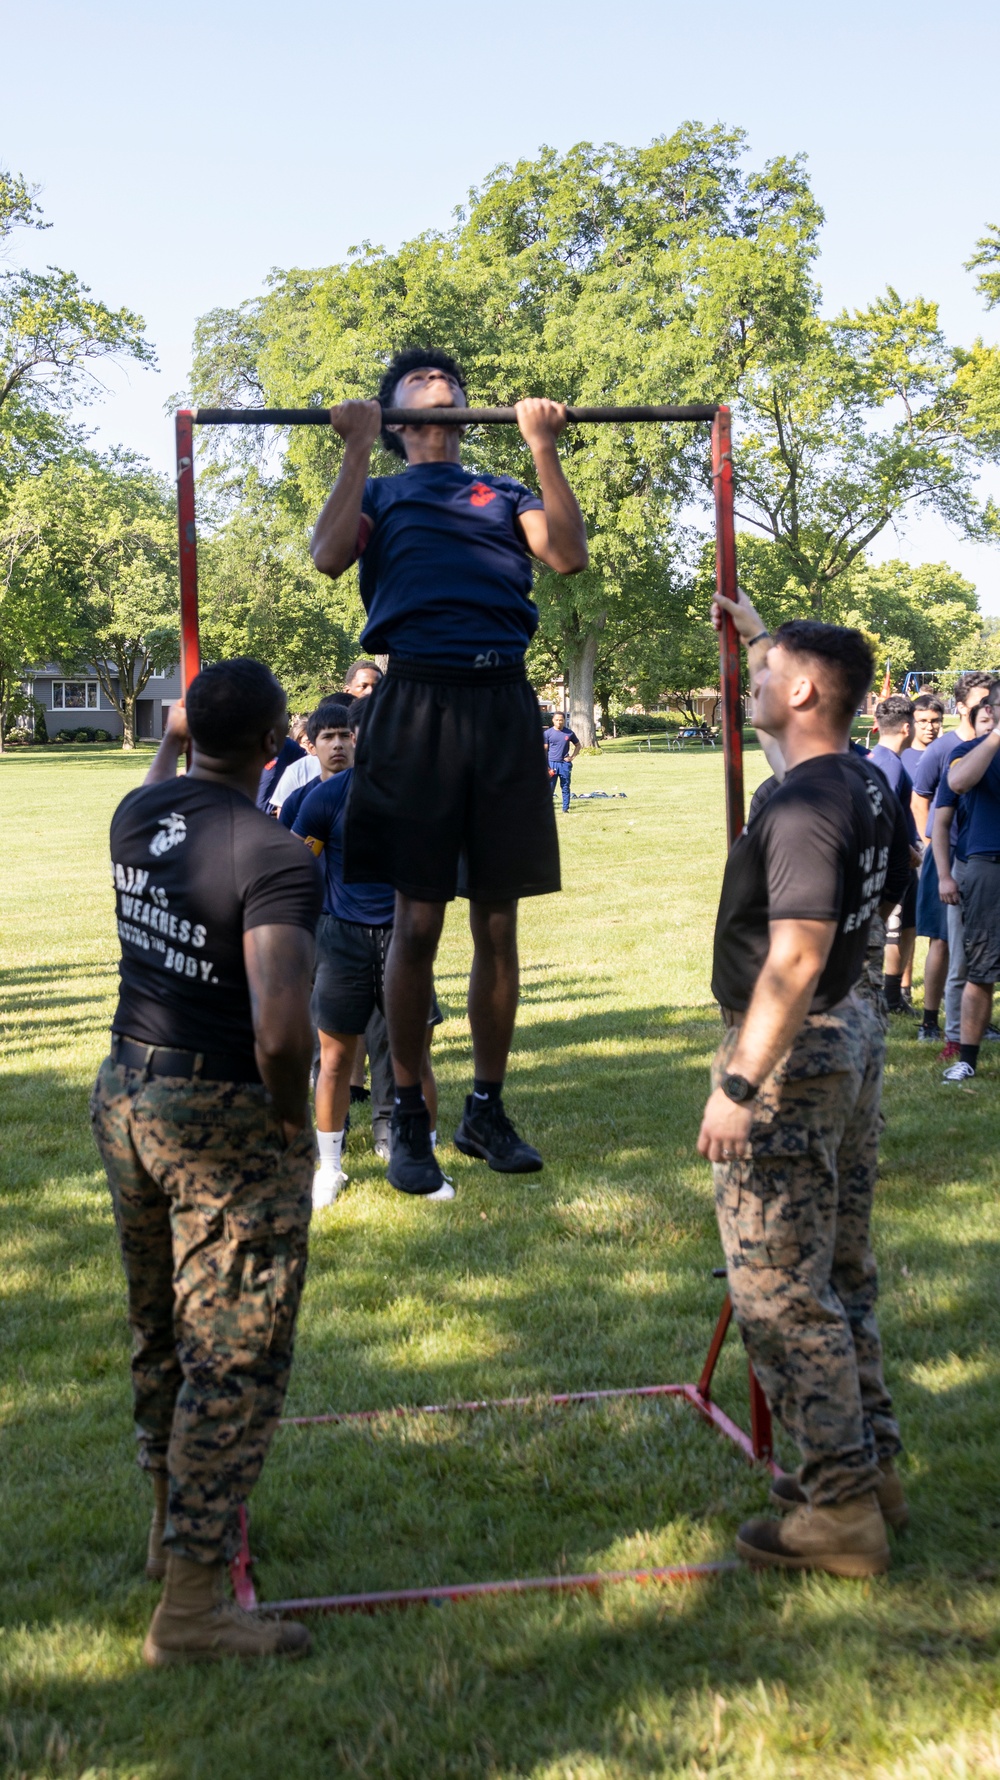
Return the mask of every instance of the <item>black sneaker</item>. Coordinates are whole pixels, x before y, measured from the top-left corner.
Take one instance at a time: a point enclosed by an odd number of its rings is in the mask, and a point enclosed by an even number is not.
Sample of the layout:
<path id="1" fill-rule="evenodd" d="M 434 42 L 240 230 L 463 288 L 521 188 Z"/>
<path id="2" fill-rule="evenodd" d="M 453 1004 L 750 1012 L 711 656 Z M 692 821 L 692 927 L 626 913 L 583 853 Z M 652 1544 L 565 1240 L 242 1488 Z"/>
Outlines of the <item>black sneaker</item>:
<path id="1" fill-rule="evenodd" d="M 917 1019 L 921 1018 L 919 1010 L 903 999 L 895 1005 L 889 1005 L 888 1012 L 893 1017 L 900 1017 L 912 1019 Z"/>
<path id="2" fill-rule="evenodd" d="M 395 1189 L 407 1194 L 426 1197 L 435 1193 L 445 1184 L 445 1178 L 436 1160 L 431 1143 L 429 1114 L 426 1109 L 415 1112 L 401 1112 L 398 1108 L 393 1111 L 391 1123 L 391 1149 L 386 1176 Z"/>
<path id="3" fill-rule="evenodd" d="M 456 1147 L 465 1155 L 485 1160 L 494 1171 L 509 1173 L 536 1172 L 542 1168 L 543 1160 L 538 1151 L 520 1137 L 504 1111 L 501 1099 L 477 1102 L 471 1094 L 466 1097 L 463 1117 L 454 1139 Z"/>

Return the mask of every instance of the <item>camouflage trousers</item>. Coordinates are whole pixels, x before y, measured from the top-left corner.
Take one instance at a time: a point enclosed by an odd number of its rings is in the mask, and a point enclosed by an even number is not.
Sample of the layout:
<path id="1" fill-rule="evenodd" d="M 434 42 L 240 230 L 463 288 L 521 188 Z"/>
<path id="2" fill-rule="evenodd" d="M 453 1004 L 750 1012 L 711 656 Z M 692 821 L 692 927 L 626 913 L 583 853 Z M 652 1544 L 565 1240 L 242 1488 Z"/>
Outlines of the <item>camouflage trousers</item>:
<path id="1" fill-rule="evenodd" d="M 876 1316 L 877 1270 L 869 1236 L 876 1170 L 884 1042 L 873 1010 L 853 994 L 825 1014 L 809 1015 L 793 1045 L 762 1085 L 755 1103 L 750 1157 L 714 1165 L 716 1206 L 734 1312 L 747 1351 L 775 1417 L 800 1448 L 802 1488 L 813 1505 L 832 1505 L 872 1489 L 879 1459 L 895 1456 L 902 1445 L 885 1382 Z M 739 1031 L 729 1030 L 713 1062 L 713 1087 L 727 1070 Z"/>
<path id="2" fill-rule="evenodd" d="M 868 1004 L 874 1013 L 883 1034 L 888 1035 L 890 1019 L 884 984 L 884 958 L 886 943 L 886 923 L 877 911 L 870 919 L 868 942 L 864 968 L 855 990 L 856 995 Z"/>
<path id="3" fill-rule="evenodd" d="M 238 1548 L 238 1506 L 246 1500 L 260 1473 L 286 1394 L 293 1354 L 294 1329 L 305 1276 L 313 1165 L 313 1137 L 307 1129 L 288 1146 L 260 1086 L 155 1077 L 111 1063 L 103 1063 L 90 1101 L 93 1132 L 107 1172 L 127 1281 L 129 1321 L 133 1338 L 132 1381 L 140 1466 L 169 1476 L 166 1545 L 182 1557 L 205 1564 L 233 1558 Z"/>

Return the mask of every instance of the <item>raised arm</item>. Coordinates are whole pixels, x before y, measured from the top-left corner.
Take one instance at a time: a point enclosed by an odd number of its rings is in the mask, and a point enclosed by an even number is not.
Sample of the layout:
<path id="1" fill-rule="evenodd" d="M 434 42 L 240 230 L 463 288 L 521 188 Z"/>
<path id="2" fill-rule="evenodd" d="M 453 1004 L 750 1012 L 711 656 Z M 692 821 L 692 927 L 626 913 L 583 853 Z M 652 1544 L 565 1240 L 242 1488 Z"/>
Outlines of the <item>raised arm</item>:
<path id="1" fill-rule="evenodd" d="M 183 701 L 178 701 L 171 706 L 161 742 L 153 761 L 144 779 L 144 784 L 149 785 L 175 778 L 179 761 L 189 745 L 190 737 Z"/>
<path id="2" fill-rule="evenodd" d="M 305 928 L 275 924 L 253 927 L 244 933 L 243 950 L 251 1002 L 257 1064 L 277 1116 L 283 1122 L 289 1142 L 308 1120 L 308 1083 L 313 1047 L 309 1008 L 314 957 L 313 937 Z"/>
<path id="3" fill-rule="evenodd" d="M 315 567 L 322 573 L 336 579 L 356 560 L 365 483 L 369 472 L 371 451 L 382 425 L 382 412 L 378 401 L 348 401 L 330 410 L 330 424 L 345 442 L 344 457 L 338 477 L 315 525 L 310 548 Z"/>
<path id="4" fill-rule="evenodd" d="M 589 557 L 585 525 L 577 500 L 566 479 L 556 448 L 556 439 L 566 424 L 565 405 L 543 398 L 525 398 L 515 405 L 520 430 L 532 453 L 543 503 L 543 511 L 531 510 L 520 515 L 520 525 L 531 553 L 561 575 L 577 573 L 588 567 Z"/>
<path id="5" fill-rule="evenodd" d="M 951 790 L 959 795 L 967 792 L 980 782 L 985 775 L 1000 749 L 1000 728 L 995 728 L 965 754 L 951 761 L 948 771 L 948 783 Z"/>

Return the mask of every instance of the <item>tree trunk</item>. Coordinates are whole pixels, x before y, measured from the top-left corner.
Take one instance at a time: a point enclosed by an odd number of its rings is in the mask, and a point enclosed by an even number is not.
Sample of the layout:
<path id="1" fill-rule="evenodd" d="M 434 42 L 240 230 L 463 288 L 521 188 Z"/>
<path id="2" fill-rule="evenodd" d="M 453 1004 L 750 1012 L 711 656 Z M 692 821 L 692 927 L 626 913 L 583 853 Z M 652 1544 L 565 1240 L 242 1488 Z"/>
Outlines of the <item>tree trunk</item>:
<path id="1" fill-rule="evenodd" d="M 577 736 L 582 747 L 593 747 L 595 743 L 594 702 L 594 678 L 599 636 L 598 630 L 594 630 L 566 645 L 565 654 L 565 671 L 568 684 L 570 705 L 569 724 Z"/>
<path id="2" fill-rule="evenodd" d="M 120 709 L 123 725 L 122 751 L 135 751 L 135 693 L 122 696 Z"/>

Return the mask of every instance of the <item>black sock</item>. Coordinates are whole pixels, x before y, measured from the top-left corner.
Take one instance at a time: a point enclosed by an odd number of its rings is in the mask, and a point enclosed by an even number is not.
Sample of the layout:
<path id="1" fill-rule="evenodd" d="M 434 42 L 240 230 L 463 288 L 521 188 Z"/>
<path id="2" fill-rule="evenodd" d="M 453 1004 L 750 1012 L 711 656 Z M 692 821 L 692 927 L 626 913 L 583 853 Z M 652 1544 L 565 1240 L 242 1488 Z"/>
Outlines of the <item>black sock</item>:
<path id="1" fill-rule="evenodd" d="M 902 998 L 901 992 L 902 978 L 902 973 L 896 974 L 884 973 L 884 984 L 886 999 L 890 1008 L 897 1007 L 901 1004 Z"/>
<path id="2" fill-rule="evenodd" d="M 418 1083 L 411 1086 L 401 1086 L 397 1084 L 395 1090 L 395 1105 L 402 1113 L 417 1113 L 426 1109 L 421 1085 Z"/>
<path id="3" fill-rule="evenodd" d="M 923 1013 L 922 1022 L 923 1027 L 928 1030 L 939 1031 L 939 1009 L 930 1009 L 925 1006 Z"/>
<path id="4" fill-rule="evenodd" d="M 959 1047 L 959 1060 L 970 1065 L 975 1071 L 980 1047 L 978 1044 L 967 1044 L 961 1043 Z"/>
<path id="5" fill-rule="evenodd" d="M 351 1104 L 367 1102 L 370 1098 L 370 1091 L 365 1085 L 357 1085 L 352 1083 L 350 1087 L 350 1100 Z"/>
<path id="6" fill-rule="evenodd" d="M 474 1097 L 481 1101 L 498 1101 L 501 1097 L 503 1084 L 501 1080 L 495 1082 L 475 1077 L 473 1087 Z"/>

